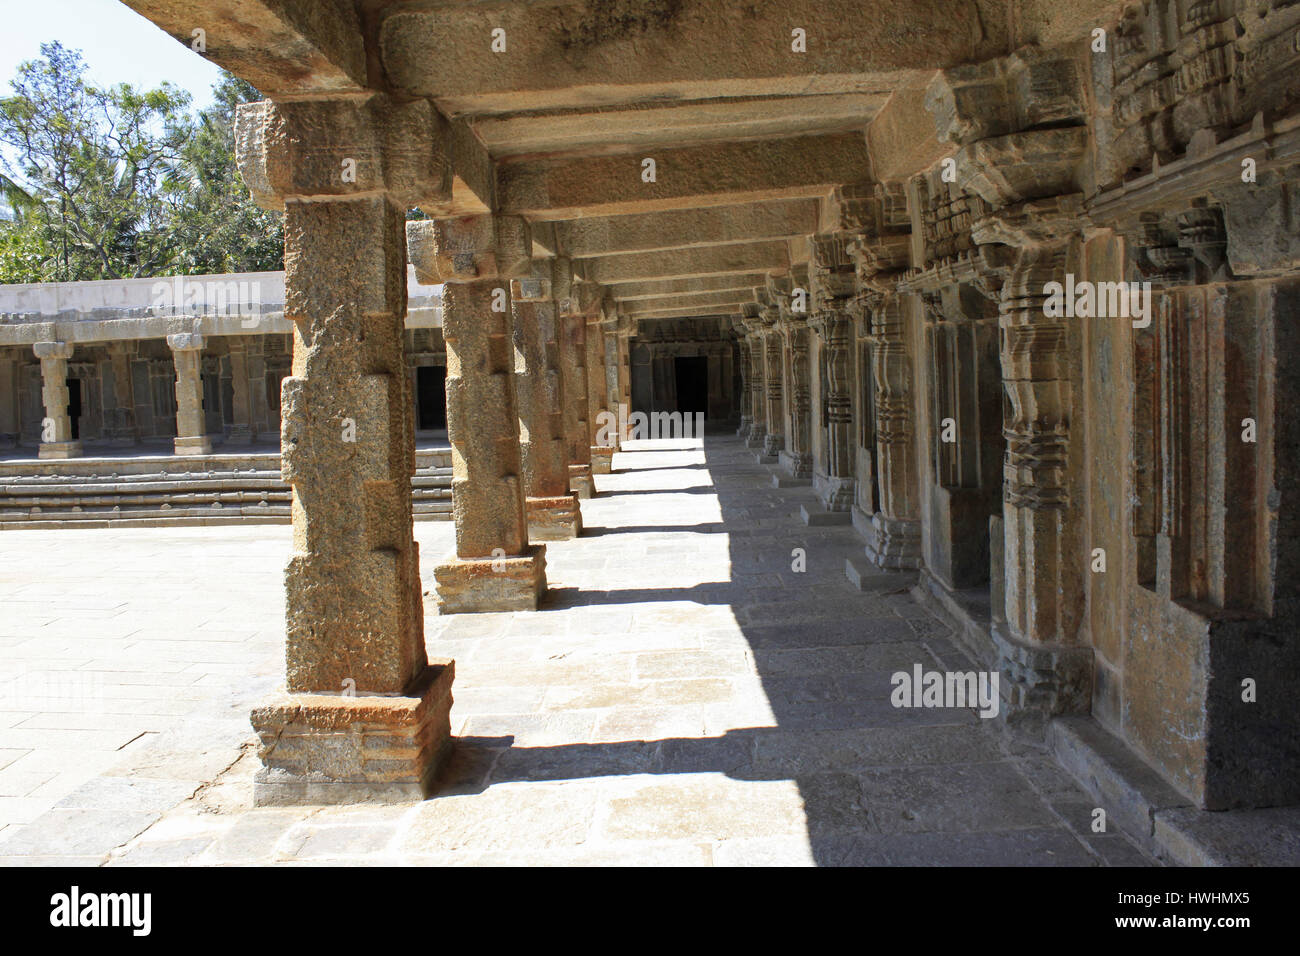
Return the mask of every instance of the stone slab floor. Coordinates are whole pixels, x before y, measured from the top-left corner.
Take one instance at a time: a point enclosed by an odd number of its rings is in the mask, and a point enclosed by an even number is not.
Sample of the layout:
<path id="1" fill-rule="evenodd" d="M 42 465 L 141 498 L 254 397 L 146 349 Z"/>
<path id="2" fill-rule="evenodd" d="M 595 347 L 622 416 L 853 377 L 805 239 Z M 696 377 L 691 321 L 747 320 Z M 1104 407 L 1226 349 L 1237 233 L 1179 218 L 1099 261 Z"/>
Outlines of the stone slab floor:
<path id="1" fill-rule="evenodd" d="M 734 438 L 632 443 L 583 509 L 587 532 L 577 541 L 549 545 L 549 605 L 540 612 L 439 617 L 427 596 L 429 652 L 457 658 L 453 730 L 459 742 L 434 799 L 408 805 L 253 809 L 250 780 L 257 765 L 247 710 L 280 679 L 283 569 L 290 531 L 282 527 L 11 531 L 0 536 L 0 862 L 109 864 L 943 864 L 1140 865 L 1152 862 L 1119 833 L 1091 834 L 1091 802 L 1043 752 L 1008 740 L 971 710 L 898 710 L 889 705 L 890 673 L 913 666 L 968 669 L 945 628 L 910 598 L 904 576 L 859 593 L 844 578 L 845 558 L 862 554 L 859 539 L 848 526 L 805 528 L 798 516 L 810 488 L 772 488 L 770 471 Z M 449 522 L 416 525 L 428 589 L 433 565 L 453 544 Z"/>

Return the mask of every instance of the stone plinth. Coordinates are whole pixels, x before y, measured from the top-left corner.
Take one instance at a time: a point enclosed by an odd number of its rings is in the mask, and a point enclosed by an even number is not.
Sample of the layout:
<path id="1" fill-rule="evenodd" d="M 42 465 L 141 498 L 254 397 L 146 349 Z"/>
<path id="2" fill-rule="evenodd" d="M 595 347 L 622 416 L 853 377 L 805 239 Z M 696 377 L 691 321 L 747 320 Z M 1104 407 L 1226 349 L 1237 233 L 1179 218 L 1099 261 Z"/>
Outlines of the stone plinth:
<path id="1" fill-rule="evenodd" d="M 449 749 L 454 661 L 434 660 L 421 672 L 406 693 L 395 696 L 364 695 L 280 694 L 252 710 L 251 722 L 260 739 L 259 755 L 264 765 L 254 779 L 254 804 L 260 806 L 294 804 L 333 804 L 359 802 L 400 802 L 428 797 L 437 769 Z"/>
<path id="2" fill-rule="evenodd" d="M 592 478 L 592 464 L 574 464 L 569 466 L 569 482 L 570 490 L 580 499 L 589 499 L 595 496 L 595 487 Z"/>
<path id="3" fill-rule="evenodd" d="M 546 588 L 545 545 L 529 545 L 523 554 L 481 558 L 464 558 L 450 556 L 434 569 L 440 612 L 444 614 L 492 611 L 511 611 L 536 610 Z"/>
<path id="4" fill-rule="evenodd" d="M 565 496 L 543 497 L 530 496 L 525 499 L 529 538 L 534 541 L 566 540 L 579 536 L 582 530 L 582 518 L 577 494 L 570 494 Z"/>
<path id="5" fill-rule="evenodd" d="M 592 461 L 591 468 L 593 474 L 610 474 L 612 470 L 612 459 L 615 451 L 613 447 L 597 446 L 591 446 L 591 455 Z"/>
<path id="6" fill-rule="evenodd" d="M 84 453 L 82 443 L 78 440 L 63 442 L 41 442 L 38 451 L 38 457 L 42 459 L 66 459 L 82 457 Z"/>

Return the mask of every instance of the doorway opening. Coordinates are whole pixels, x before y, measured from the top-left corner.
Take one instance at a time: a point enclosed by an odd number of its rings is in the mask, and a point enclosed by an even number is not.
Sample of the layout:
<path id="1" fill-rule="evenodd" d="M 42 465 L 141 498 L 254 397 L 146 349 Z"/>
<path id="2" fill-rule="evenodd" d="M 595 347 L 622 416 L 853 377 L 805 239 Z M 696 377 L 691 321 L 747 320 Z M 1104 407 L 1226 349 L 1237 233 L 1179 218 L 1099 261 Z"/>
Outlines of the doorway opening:
<path id="1" fill-rule="evenodd" d="M 445 386 L 446 370 L 445 366 L 421 366 L 417 368 L 416 383 L 417 418 L 419 430 L 446 430 L 446 399 Z"/>
<path id="2" fill-rule="evenodd" d="M 79 428 L 79 419 L 82 413 L 81 379 L 69 377 L 66 381 L 69 397 L 68 412 L 71 423 L 71 440 L 76 440 L 80 439 Z"/>
<path id="3" fill-rule="evenodd" d="M 679 357 L 674 358 L 674 371 L 676 390 L 676 411 L 686 414 L 699 414 L 708 417 L 708 360 L 706 356 L 686 357 Z"/>

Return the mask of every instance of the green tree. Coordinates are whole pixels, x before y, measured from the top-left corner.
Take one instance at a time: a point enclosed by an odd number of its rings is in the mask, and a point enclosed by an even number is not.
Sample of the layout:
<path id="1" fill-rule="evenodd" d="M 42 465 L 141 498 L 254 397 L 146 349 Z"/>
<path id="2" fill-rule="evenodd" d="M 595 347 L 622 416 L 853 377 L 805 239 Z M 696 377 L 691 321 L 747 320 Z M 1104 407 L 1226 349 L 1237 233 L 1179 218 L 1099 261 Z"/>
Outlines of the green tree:
<path id="1" fill-rule="evenodd" d="M 236 166 L 234 127 L 236 106 L 263 98 L 250 83 L 227 73 L 214 87 L 215 105 L 201 112 L 169 184 L 177 196 L 173 228 L 176 250 L 174 265 L 177 271 L 192 274 L 279 270 L 283 267 L 283 214 L 259 208 L 252 200 Z"/>
<path id="2" fill-rule="evenodd" d="M 214 87 L 215 105 L 193 116 L 188 94 L 167 83 L 155 90 L 141 91 L 123 83 L 103 90 L 87 82 L 82 56 L 55 43 L 41 45 L 41 58 L 21 64 L 12 83 L 13 95 L 0 99 L 0 142 L 17 162 L 0 171 L 0 197 L 13 214 L 0 222 L 0 281 L 48 281 L 270 270 L 283 267 L 283 215 L 257 208 L 237 171 L 234 153 L 234 117 L 237 104 L 261 99 L 252 86 L 226 73 Z"/>
<path id="3" fill-rule="evenodd" d="M 13 210 L 26 225 L 32 219 L 49 247 L 49 256 L 37 278 L 64 280 L 154 275 L 167 264 L 175 251 L 167 236 L 173 201 L 162 188 L 164 175 L 176 162 L 189 133 L 188 94 L 165 82 L 158 90 L 141 92 L 125 84 L 103 89 L 87 84 L 82 56 L 55 42 L 41 45 L 41 58 L 21 64 L 12 83 L 13 95 L 0 100 L 0 140 L 16 154 L 17 169 L 6 174 L 6 198 L 26 197 Z"/>

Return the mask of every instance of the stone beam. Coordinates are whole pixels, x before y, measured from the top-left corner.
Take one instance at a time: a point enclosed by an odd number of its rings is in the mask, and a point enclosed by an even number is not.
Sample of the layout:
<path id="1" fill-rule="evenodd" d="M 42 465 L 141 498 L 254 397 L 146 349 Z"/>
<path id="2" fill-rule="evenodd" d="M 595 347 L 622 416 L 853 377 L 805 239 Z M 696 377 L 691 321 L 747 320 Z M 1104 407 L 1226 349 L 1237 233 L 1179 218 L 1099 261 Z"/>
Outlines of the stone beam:
<path id="1" fill-rule="evenodd" d="M 453 112 L 502 112 L 648 100 L 873 91 L 895 86 L 897 75 L 982 60 L 1008 51 L 1008 0 L 885 0 L 867 5 L 857 0 L 788 0 L 780 4 L 737 4 L 724 0 L 569 2 L 555 3 L 393 5 L 380 24 L 378 43 L 385 73 L 396 88 L 412 95 L 435 97 Z M 792 28 L 805 29 L 807 53 L 792 50 Z M 504 31 L 505 52 L 493 52 L 493 30 Z"/>
<path id="2" fill-rule="evenodd" d="M 721 320 L 728 320 L 739 314 L 740 305 L 733 306 L 717 306 L 703 309 L 699 308 L 671 309 L 648 314 L 638 314 L 636 318 L 651 319 L 696 318 L 717 318 Z"/>
<path id="3" fill-rule="evenodd" d="M 368 72 L 363 26 L 355 4 L 349 0 L 203 0 L 122 0 L 127 5 L 180 42 L 247 81 L 268 97 L 336 94 L 366 89 Z"/>
<path id="4" fill-rule="evenodd" d="M 625 313 L 638 315 L 686 309 L 713 311 L 719 310 L 738 313 L 740 304 L 754 301 L 753 290 L 734 290 L 727 292 L 711 292 L 654 299 L 635 300 L 623 303 L 621 307 Z"/>
<path id="5" fill-rule="evenodd" d="M 774 140 L 725 143 L 649 151 L 648 156 L 640 153 L 508 162 L 498 167 L 498 196 L 502 211 L 538 220 L 570 220 L 585 217 L 628 214 L 786 199 L 818 198 L 836 185 L 861 181 L 869 177 L 870 165 L 865 137 L 860 131 Z M 654 182 L 645 181 L 647 159 L 654 159 Z"/>
<path id="6" fill-rule="evenodd" d="M 555 229 L 561 252 L 573 258 L 586 258 L 618 253 L 649 252 L 677 248 L 689 248 L 765 239 L 786 239 L 818 231 L 818 209 L 816 200 L 804 199 L 598 218 L 556 223 Z"/>
<path id="7" fill-rule="evenodd" d="M 580 266 L 585 280 L 604 284 L 676 278 L 720 276 L 725 274 L 782 271 L 788 267 L 788 253 L 784 242 L 773 241 L 744 245 L 720 246 L 655 253 L 620 255 L 575 262 L 575 270 Z"/>
<path id="8" fill-rule="evenodd" d="M 640 282 L 625 282 L 611 287 L 611 294 L 616 301 L 629 301 L 687 295 L 693 295 L 704 292 L 731 291 L 749 291 L 766 282 L 766 273 L 755 272 L 730 274 L 708 277 L 664 280 L 651 280 Z"/>

